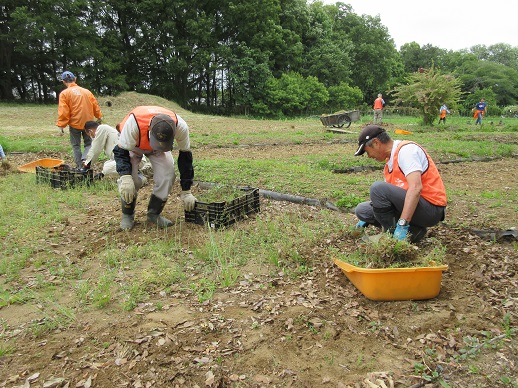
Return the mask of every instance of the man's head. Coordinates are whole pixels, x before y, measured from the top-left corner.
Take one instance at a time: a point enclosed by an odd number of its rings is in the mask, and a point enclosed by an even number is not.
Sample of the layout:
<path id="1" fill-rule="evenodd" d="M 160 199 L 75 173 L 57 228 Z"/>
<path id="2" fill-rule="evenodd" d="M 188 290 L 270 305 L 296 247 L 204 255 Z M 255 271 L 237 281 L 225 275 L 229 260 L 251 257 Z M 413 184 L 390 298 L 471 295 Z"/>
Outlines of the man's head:
<path id="1" fill-rule="evenodd" d="M 378 98 L 381 98 L 382 96 L 381 92 L 379 95 L 378 93 Z"/>
<path id="2" fill-rule="evenodd" d="M 85 130 L 88 135 L 93 138 L 95 138 L 95 136 L 96 130 L 99 125 L 96 121 L 87 121 L 85 124 Z"/>
<path id="3" fill-rule="evenodd" d="M 381 134 L 386 134 L 386 130 L 381 127 L 376 125 L 369 125 L 362 129 L 359 135 L 358 140 L 358 148 L 354 155 L 356 156 L 360 156 L 364 154 L 366 145 Z"/>
<path id="4" fill-rule="evenodd" d="M 150 145 L 153 150 L 162 151 L 164 152 L 171 151 L 173 147 L 174 138 L 176 127 L 174 120 L 168 115 L 164 114 L 158 114 L 153 117 L 150 123 L 149 130 L 149 135 Z"/>
<path id="5" fill-rule="evenodd" d="M 66 71 L 62 73 L 61 78 L 62 81 L 69 83 L 75 82 L 76 78 L 73 73 L 69 71 Z"/>

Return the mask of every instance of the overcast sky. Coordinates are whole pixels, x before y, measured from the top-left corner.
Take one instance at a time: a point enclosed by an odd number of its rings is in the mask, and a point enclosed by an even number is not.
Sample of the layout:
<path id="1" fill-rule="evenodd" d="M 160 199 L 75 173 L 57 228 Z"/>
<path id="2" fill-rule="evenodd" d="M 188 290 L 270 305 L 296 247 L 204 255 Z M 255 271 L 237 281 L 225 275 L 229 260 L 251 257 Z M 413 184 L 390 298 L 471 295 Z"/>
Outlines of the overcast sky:
<path id="1" fill-rule="evenodd" d="M 404 44 L 414 41 L 421 46 L 429 43 L 437 47 L 450 50 L 456 50 L 467 49 L 475 45 L 480 44 L 487 46 L 497 43 L 506 43 L 518 48 L 518 5 L 516 0 L 455 0 L 432 2 L 405 0 L 340 0 L 344 3 L 350 4 L 356 14 L 363 15 L 380 16 L 382 25 L 386 26 L 398 49 Z M 337 0 L 323 0 L 324 4 L 335 4 Z"/>

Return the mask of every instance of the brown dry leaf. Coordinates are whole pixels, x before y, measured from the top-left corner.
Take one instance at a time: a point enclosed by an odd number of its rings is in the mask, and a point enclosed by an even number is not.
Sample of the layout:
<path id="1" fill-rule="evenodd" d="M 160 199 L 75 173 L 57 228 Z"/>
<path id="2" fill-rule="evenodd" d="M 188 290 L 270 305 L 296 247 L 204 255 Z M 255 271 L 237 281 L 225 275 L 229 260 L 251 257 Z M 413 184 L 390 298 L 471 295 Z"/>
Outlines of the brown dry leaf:
<path id="1" fill-rule="evenodd" d="M 267 384 L 267 385 L 271 383 L 271 379 L 267 376 L 263 375 L 256 375 L 254 378 L 255 381 L 259 383 Z"/>
<path id="2" fill-rule="evenodd" d="M 63 378 L 51 378 L 51 379 L 44 382 L 43 384 L 43 388 L 53 388 L 58 387 L 66 380 Z"/>
<path id="3" fill-rule="evenodd" d="M 212 371 L 209 370 L 205 375 L 206 380 L 205 381 L 205 385 L 210 386 L 214 384 L 215 378 L 215 377 Z"/>

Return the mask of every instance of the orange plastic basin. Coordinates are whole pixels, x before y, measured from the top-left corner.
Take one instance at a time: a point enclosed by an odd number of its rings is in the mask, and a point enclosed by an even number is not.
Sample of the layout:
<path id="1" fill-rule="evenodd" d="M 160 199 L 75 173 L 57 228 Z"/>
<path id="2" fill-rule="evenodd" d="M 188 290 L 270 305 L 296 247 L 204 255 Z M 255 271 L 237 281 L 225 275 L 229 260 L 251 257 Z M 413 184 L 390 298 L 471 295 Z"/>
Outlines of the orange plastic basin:
<path id="1" fill-rule="evenodd" d="M 434 298 L 439 294 L 440 290 L 442 276 L 442 272 L 448 269 L 447 265 L 432 267 L 398 268 L 378 269 L 370 269 L 360 268 L 337 259 L 333 262 L 341 268 L 345 275 L 362 294 L 369 299 L 379 301 L 412 300 L 421 300 Z"/>
<path id="2" fill-rule="evenodd" d="M 400 129 L 396 129 L 395 132 L 396 134 L 400 134 L 407 135 L 413 134 L 413 132 L 405 130 Z"/>
<path id="3" fill-rule="evenodd" d="M 36 167 L 39 166 L 47 168 L 51 168 L 56 167 L 64 163 L 64 160 L 59 159 L 43 158 L 44 159 L 39 159 L 29 163 L 23 165 L 18 167 L 18 170 L 22 172 L 36 173 Z"/>

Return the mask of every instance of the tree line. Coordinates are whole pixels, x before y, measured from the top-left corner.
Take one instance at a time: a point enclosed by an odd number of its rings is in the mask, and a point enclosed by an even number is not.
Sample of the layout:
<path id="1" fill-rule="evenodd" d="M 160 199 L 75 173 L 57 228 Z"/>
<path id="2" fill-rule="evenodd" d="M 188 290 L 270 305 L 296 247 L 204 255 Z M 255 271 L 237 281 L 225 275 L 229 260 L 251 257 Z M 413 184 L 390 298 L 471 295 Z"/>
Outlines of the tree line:
<path id="1" fill-rule="evenodd" d="M 406 82 L 408 76 L 424 68 L 459 78 L 462 94 L 459 108 L 469 109 L 482 95 L 493 110 L 516 104 L 518 96 L 518 48 L 503 43 L 487 47 L 481 45 L 459 51 L 450 51 L 429 45 L 421 46 L 414 42 L 407 43 L 397 50 L 389 32 L 378 17 L 356 14 L 349 4 L 338 2 L 332 5 L 302 0 L 4 0 L 0 8 L 0 100 L 54 103 L 63 87 L 58 78 L 62 71 L 70 69 L 78 78 L 78 83 L 99 95 L 113 95 L 129 90 L 161 96 L 194 111 L 221 114 L 247 114 L 273 116 L 296 115 L 370 106 L 378 93 L 383 93 L 390 105 L 391 90 Z"/>

